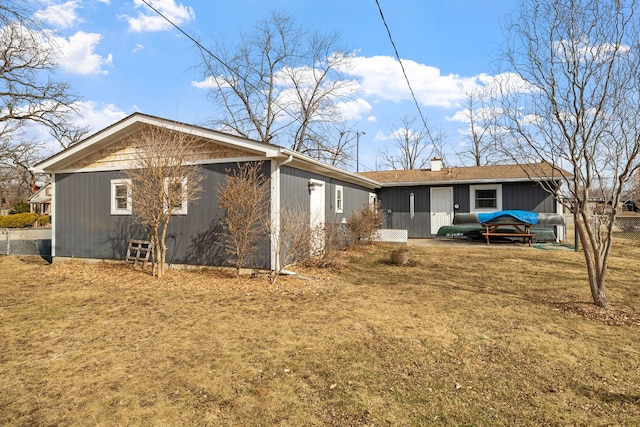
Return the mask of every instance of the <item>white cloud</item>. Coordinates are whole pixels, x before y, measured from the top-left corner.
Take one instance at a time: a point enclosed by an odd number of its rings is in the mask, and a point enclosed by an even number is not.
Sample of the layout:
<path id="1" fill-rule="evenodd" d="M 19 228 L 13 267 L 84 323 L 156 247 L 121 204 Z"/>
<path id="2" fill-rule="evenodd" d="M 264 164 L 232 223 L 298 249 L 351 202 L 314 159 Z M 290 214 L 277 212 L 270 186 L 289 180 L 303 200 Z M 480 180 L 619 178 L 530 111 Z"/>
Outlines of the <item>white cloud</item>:
<path id="1" fill-rule="evenodd" d="M 58 62 L 61 67 L 67 71 L 72 73 L 85 75 L 90 74 L 108 74 L 108 71 L 103 69 L 103 66 L 108 66 L 112 64 L 112 54 L 109 54 L 106 58 L 94 52 L 95 48 L 102 38 L 101 34 L 79 31 L 67 39 L 48 32 L 48 37 L 56 48 L 60 55 Z"/>
<path id="2" fill-rule="evenodd" d="M 365 114 L 370 113 L 372 109 L 371 105 L 365 99 L 359 98 L 354 100 L 343 102 L 339 102 L 336 106 L 342 117 L 346 120 L 361 120 Z"/>
<path id="3" fill-rule="evenodd" d="M 365 95 L 398 102 L 412 99 L 410 91 L 398 61 L 388 56 L 376 56 L 372 57 L 354 57 L 352 67 L 344 72 L 356 76 L 360 81 L 360 89 Z M 425 106 L 444 107 L 450 107 L 456 104 L 463 96 L 465 87 L 475 80 L 474 78 L 465 78 L 452 74 L 442 76 L 438 68 L 417 63 L 410 60 L 403 60 L 403 64 L 414 92 L 419 103 Z"/>
<path id="4" fill-rule="evenodd" d="M 172 28 L 171 24 L 166 20 L 155 12 L 141 0 L 134 0 L 134 5 L 139 11 L 137 17 L 125 16 L 129 24 L 129 30 L 135 32 L 150 32 L 163 31 Z M 168 19 L 176 25 L 180 25 L 195 18 L 195 11 L 189 6 L 185 6 L 172 0 L 148 0 L 149 4 Z"/>
<path id="5" fill-rule="evenodd" d="M 133 53 L 137 53 L 143 50 L 145 47 L 144 45 L 137 43 L 132 52 Z"/>
<path id="6" fill-rule="evenodd" d="M 127 114 L 113 104 L 104 104 L 91 101 L 76 101 L 71 107 L 76 113 L 69 112 L 69 119 L 71 124 L 78 127 L 85 127 L 89 129 L 89 133 L 84 137 L 87 137 L 96 132 L 103 129 L 127 116 Z M 25 131 L 27 138 L 42 141 L 43 148 L 42 152 L 43 156 L 49 156 L 54 154 L 62 149 L 61 145 L 51 136 L 47 127 L 39 124 L 30 124 Z"/>
<path id="7" fill-rule="evenodd" d="M 193 87 L 201 89 L 212 89 L 220 87 L 230 87 L 228 83 L 222 78 L 217 78 L 210 76 L 205 79 L 201 81 L 192 81 L 191 84 Z"/>
<path id="8" fill-rule="evenodd" d="M 104 104 L 91 101 L 79 101 L 73 104 L 78 112 L 78 116 L 74 119 L 73 124 L 82 127 L 88 127 L 92 133 L 103 129 L 127 116 L 125 112 L 113 104 Z"/>
<path id="9" fill-rule="evenodd" d="M 80 5 L 78 0 L 70 0 L 63 3 L 57 4 L 51 1 L 46 2 L 47 5 L 44 9 L 36 11 L 35 16 L 36 19 L 44 22 L 57 29 L 65 29 L 75 25 L 81 20 L 76 12 L 76 10 Z"/>

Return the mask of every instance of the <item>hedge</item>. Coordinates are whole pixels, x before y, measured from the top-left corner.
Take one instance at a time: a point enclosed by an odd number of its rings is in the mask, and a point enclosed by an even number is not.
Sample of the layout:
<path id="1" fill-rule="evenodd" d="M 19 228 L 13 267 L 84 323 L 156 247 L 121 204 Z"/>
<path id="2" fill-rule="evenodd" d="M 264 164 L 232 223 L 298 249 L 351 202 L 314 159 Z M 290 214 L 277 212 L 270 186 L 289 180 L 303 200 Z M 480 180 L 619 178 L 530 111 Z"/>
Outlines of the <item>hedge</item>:
<path id="1" fill-rule="evenodd" d="M 22 213 L 9 215 L 5 216 L 0 216 L 0 228 L 21 228 L 25 227 L 32 226 L 37 219 L 38 221 L 38 215 L 34 213 L 25 212 L 27 213 Z"/>
<path id="2" fill-rule="evenodd" d="M 46 226 L 50 224 L 50 219 L 49 215 L 43 215 L 38 218 L 38 225 L 41 226 Z"/>

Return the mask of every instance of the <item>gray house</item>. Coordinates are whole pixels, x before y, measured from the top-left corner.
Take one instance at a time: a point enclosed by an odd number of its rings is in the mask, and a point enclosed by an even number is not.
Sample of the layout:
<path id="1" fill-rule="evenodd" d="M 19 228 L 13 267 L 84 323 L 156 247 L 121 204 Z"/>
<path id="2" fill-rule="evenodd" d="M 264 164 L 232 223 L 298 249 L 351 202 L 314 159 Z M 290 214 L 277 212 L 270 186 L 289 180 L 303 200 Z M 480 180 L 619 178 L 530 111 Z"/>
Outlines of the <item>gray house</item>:
<path id="1" fill-rule="evenodd" d="M 330 223 L 339 223 L 353 212 L 373 200 L 379 184 L 372 179 L 341 170 L 284 148 L 191 125 L 138 113 L 135 113 L 36 165 L 35 172 L 50 174 L 51 179 L 52 257 L 59 258 L 124 259 L 129 239 L 142 237 L 140 228 L 132 223 L 132 212 L 135 208 L 135 194 L 128 201 L 118 189 L 126 182 L 126 169 L 130 167 L 135 148 L 131 142 L 143 126 L 157 126 L 185 133 L 199 140 L 190 162 L 201 167 L 204 175 L 204 189 L 200 200 L 180 209 L 170 223 L 167 262 L 179 264 L 226 265 L 226 258 L 218 231 L 224 212 L 218 204 L 218 189 L 224 182 L 229 170 L 244 162 L 262 161 L 265 175 L 270 178 L 270 213 L 272 221 L 278 221 L 282 206 L 297 206 L 308 213 L 311 227 Z M 274 248 L 267 236 L 261 246 L 262 256 L 252 262 L 254 267 L 275 268 L 278 262 Z"/>
<path id="2" fill-rule="evenodd" d="M 218 188 L 224 184 L 228 171 L 245 162 L 263 162 L 263 172 L 270 180 L 270 217 L 279 224 L 282 207 L 297 207 L 307 213 L 311 227 L 340 223 L 355 211 L 378 199 L 385 214 L 383 229 L 408 230 L 408 238 L 433 238 L 440 227 L 452 224 L 455 213 L 491 212 L 510 209 L 547 213 L 562 213 L 561 207 L 552 195 L 545 191 L 542 184 L 557 182 L 558 172 L 548 164 L 445 168 L 439 160 L 432 161 L 431 169 L 387 171 L 354 174 L 280 147 L 187 124 L 138 113 L 135 113 L 36 165 L 35 172 L 49 174 L 51 178 L 52 258 L 124 259 L 129 239 L 145 238 L 143 231 L 131 221 L 137 195 L 123 198 L 121 190 L 127 179 L 126 171 L 136 153 L 135 141 L 143 126 L 161 127 L 197 138 L 198 143 L 189 162 L 202 168 L 204 189 L 200 199 L 177 210 L 169 228 L 167 262 L 176 264 L 227 265 L 227 258 L 221 241 L 220 224 L 225 212 L 218 204 Z M 279 261 L 273 242 L 265 235 L 259 255 L 251 266 L 270 269 L 277 268 Z"/>
<path id="3" fill-rule="evenodd" d="M 553 187 L 559 183 L 560 173 L 567 175 L 566 171 L 560 171 L 547 163 L 520 165 L 504 165 L 473 167 L 443 167 L 441 159 L 433 159 L 430 169 L 369 172 L 359 174 L 379 183 L 381 187 L 376 191 L 385 215 L 385 228 L 407 229 L 409 238 L 426 238 L 435 237 L 440 227 L 453 224 L 454 215 L 461 213 L 477 213 L 507 210 L 519 210 L 543 213 L 562 213 L 562 206 L 557 202 L 556 197 L 544 189 Z M 557 237 L 562 241 L 564 229 L 559 228 Z"/>

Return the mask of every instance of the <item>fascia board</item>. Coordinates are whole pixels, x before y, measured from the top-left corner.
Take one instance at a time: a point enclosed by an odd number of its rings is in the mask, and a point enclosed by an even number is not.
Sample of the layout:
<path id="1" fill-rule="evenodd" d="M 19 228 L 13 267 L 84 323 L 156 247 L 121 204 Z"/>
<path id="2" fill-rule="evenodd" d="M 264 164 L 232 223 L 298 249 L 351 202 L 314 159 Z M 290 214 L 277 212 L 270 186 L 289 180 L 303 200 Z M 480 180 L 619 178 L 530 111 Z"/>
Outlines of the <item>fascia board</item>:
<path id="1" fill-rule="evenodd" d="M 381 187 L 385 188 L 388 187 L 398 187 L 421 186 L 441 186 L 446 185 L 485 184 L 519 182 L 528 182 L 551 181 L 556 179 L 548 177 L 550 178 L 507 178 L 509 179 L 501 178 L 486 179 L 464 180 L 454 180 L 432 181 L 422 181 L 400 182 L 396 182 L 380 183 Z"/>

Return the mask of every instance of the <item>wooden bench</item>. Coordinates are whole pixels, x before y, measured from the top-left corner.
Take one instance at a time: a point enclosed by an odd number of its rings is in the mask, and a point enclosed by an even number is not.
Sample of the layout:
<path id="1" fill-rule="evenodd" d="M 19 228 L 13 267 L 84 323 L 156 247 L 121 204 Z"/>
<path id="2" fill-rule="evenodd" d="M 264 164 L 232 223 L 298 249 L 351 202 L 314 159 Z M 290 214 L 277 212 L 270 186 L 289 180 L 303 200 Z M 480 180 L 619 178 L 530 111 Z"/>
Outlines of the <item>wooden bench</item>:
<path id="1" fill-rule="evenodd" d="M 528 241 L 530 247 L 535 234 L 530 233 L 531 226 L 529 224 L 515 223 L 501 223 L 497 224 L 491 223 L 485 223 L 485 232 L 482 233 L 486 240 L 487 244 L 490 244 L 490 237 L 504 237 L 523 238 L 523 244 Z M 498 227 L 509 226 L 514 227 L 515 231 L 511 233 L 503 232 L 498 232 Z"/>

